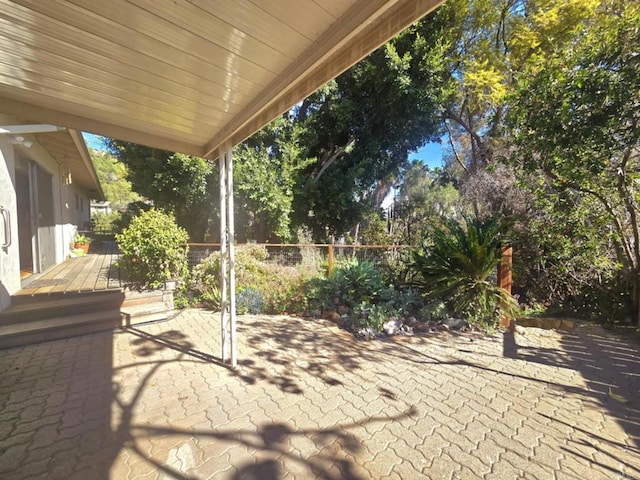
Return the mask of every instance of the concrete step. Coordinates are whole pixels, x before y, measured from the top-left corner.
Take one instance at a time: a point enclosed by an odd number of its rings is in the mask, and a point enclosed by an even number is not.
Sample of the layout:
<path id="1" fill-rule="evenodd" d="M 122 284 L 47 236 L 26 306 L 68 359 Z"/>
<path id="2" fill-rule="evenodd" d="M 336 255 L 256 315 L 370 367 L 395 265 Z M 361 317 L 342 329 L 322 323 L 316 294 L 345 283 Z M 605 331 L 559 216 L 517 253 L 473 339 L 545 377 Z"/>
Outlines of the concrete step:
<path id="1" fill-rule="evenodd" d="M 119 307 L 115 309 L 104 310 L 67 316 L 9 324 L 0 326 L 0 348 L 7 348 L 26 345 L 65 338 L 114 329 L 123 325 Z"/>
<path id="2" fill-rule="evenodd" d="M 99 292 L 77 293 L 62 293 L 49 295 L 19 296 L 13 297 L 11 306 L 0 313 L 0 325 L 19 323 L 80 314 L 103 310 L 120 308 L 125 300 L 125 294 L 119 290 L 108 290 Z"/>
<path id="3" fill-rule="evenodd" d="M 172 312 L 169 312 L 163 302 L 158 302 L 134 305 L 133 306 L 129 305 L 123 306 L 120 311 L 123 319 L 123 325 L 129 326 L 154 321 L 166 320 Z"/>
<path id="4" fill-rule="evenodd" d="M 7 310 L 0 312 L 0 349 L 64 338 L 133 325 L 168 319 L 173 312 L 165 303 L 165 295 L 162 291 L 142 292 L 125 292 L 117 290 L 99 292 L 67 293 L 18 297 Z"/>

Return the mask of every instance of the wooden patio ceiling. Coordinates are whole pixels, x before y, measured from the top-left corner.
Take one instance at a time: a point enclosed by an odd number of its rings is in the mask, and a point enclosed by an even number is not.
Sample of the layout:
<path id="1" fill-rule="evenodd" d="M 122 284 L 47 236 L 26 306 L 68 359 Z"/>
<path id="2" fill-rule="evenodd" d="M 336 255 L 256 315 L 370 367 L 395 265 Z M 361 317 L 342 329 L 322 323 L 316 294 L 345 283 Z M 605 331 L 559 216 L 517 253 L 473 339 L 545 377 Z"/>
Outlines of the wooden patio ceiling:
<path id="1" fill-rule="evenodd" d="M 59 125 L 169 150 L 213 158 L 222 144 L 237 144 L 443 2 L 444 0 L 39 0 L 0 0 L 0 113 L 12 114 L 22 120 Z"/>

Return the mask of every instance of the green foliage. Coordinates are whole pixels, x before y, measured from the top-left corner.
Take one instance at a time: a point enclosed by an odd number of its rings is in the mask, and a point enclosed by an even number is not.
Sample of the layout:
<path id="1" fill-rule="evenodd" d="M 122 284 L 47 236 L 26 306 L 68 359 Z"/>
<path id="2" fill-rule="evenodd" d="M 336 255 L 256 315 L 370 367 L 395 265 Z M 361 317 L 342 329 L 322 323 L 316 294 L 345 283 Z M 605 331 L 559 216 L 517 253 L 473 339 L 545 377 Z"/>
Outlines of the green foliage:
<path id="1" fill-rule="evenodd" d="M 403 170 L 398 187 L 398 193 L 393 206 L 393 221 L 392 226 L 397 244 L 416 245 L 422 240 L 429 237 L 433 229 L 441 223 L 441 219 L 451 217 L 455 211 L 459 210 L 460 194 L 449 179 L 445 178 L 442 171 L 436 170 L 431 170 L 420 161 L 414 161 Z"/>
<path id="2" fill-rule="evenodd" d="M 119 265 L 129 280 L 143 287 L 158 288 L 162 286 L 165 280 L 170 279 L 182 280 L 187 273 L 187 245 L 188 235 L 184 230 L 176 225 L 173 217 L 158 210 L 154 209 L 143 213 L 133 219 L 128 227 L 120 234 L 116 234 L 116 240 L 122 253 Z"/>
<path id="3" fill-rule="evenodd" d="M 132 190 L 132 185 L 127 179 L 127 169 L 124 163 L 123 163 L 107 152 L 88 149 L 105 196 L 106 200 L 110 202 L 112 208 L 118 210 L 126 208 L 129 203 L 141 200 L 140 196 Z"/>
<path id="4" fill-rule="evenodd" d="M 304 143 L 307 147 L 306 157 L 317 159 L 300 174 L 299 190 L 295 192 L 294 206 L 297 224 L 308 224 L 317 240 L 326 238 L 327 233 L 341 235 L 350 230 L 376 202 L 372 194 L 379 181 L 398 174 L 399 170 L 407 161 L 408 154 L 440 136 L 440 103 L 447 90 L 440 79 L 445 63 L 441 50 L 433 47 L 438 43 L 436 30 L 420 24 L 413 26 L 304 100 L 296 110 L 294 121 L 302 126 Z"/>
<path id="5" fill-rule="evenodd" d="M 492 324 L 498 321 L 497 311 L 501 304 L 507 315 L 514 316 L 517 311 L 517 305 L 514 299 L 503 290 L 497 286 L 494 275 L 501 258 L 499 248 L 504 240 L 506 225 L 494 218 L 484 220 L 466 218 L 466 226 L 451 220 L 444 220 L 442 229 L 435 229 L 433 236 L 433 245 L 425 245 L 414 252 L 412 267 L 421 277 L 419 284 L 430 299 L 441 299 L 451 304 L 455 312 L 466 317 L 471 321 Z"/>
<path id="6" fill-rule="evenodd" d="M 221 285 L 220 275 L 221 271 L 220 254 L 217 252 L 212 254 L 195 266 L 192 271 L 189 280 L 189 288 L 196 296 L 195 301 L 199 304 L 203 304 L 215 310 L 219 310 L 222 304 Z"/>
<path id="7" fill-rule="evenodd" d="M 129 179 L 135 191 L 152 201 L 156 207 L 174 213 L 177 223 L 188 232 L 191 241 L 202 241 L 207 230 L 209 217 L 213 211 L 214 199 L 218 199 L 217 186 L 217 173 L 206 159 L 155 149 L 132 143 L 108 139 L 107 144 L 112 154 L 126 165 Z"/>
<path id="8" fill-rule="evenodd" d="M 298 172 L 315 160 L 304 157 L 304 149 L 300 142 L 301 127 L 292 124 L 286 117 L 279 117 L 248 140 L 236 147 L 234 154 L 235 159 L 234 179 L 237 194 L 236 203 L 236 214 L 239 228 L 237 234 L 238 238 L 250 239 L 260 242 L 276 239 L 286 241 L 292 237 L 291 222 L 292 205 Z"/>
<path id="9" fill-rule="evenodd" d="M 572 251 L 584 267 L 575 269 L 576 262 L 567 262 L 568 270 L 579 270 L 580 276 L 568 275 L 575 290 L 586 296 L 579 303 L 591 296 L 589 284 L 606 285 L 609 279 L 622 280 L 634 315 L 640 319 L 640 284 L 637 279 L 640 263 L 640 234 L 637 181 L 640 176 L 640 127 L 638 120 L 637 100 L 640 95 L 640 71 L 637 58 L 640 47 L 640 5 L 636 2 L 623 2 L 613 0 L 603 2 L 600 8 L 583 25 L 574 42 L 561 48 L 519 77 L 518 89 L 514 93 L 509 119 L 515 135 L 515 148 L 510 162 L 521 170 L 524 184 L 531 188 L 551 223 L 547 229 L 558 239 L 566 228 L 566 218 L 578 227 L 564 250 L 570 259 Z"/>
<path id="10" fill-rule="evenodd" d="M 249 313 L 255 315 L 262 313 L 264 306 L 264 301 L 261 292 L 253 288 L 245 288 L 236 295 L 236 312 L 241 315 Z"/>
<path id="11" fill-rule="evenodd" d="M 397 314 L 397 313 L 391 306 L 384 304 L 375 304 L 371 305 L 366 302 L 363 302 L 353 310 L 353 327 L 357 328 L 367 328 L 372 330 L 377 333 L 382 332 L 384 323 Z"/>
<path id="12" fill-rule="evenodd" d="M 259 293 L 263 301 L 262 310 L 268 313 L 302 313 L 307 309 L 307 303 L 304 288 L 308 277 L 316 273 L 317 269 L 306 266 L 300 268 L 284 266 L 268 262 L 268 254 L 264 246 L 254 245 L 244 245 L 237 248 L 235 252 L 236 282 L 237 298 L 244 290 L 251 290 Z M 198 302 L 204 303 L 213 308 L 219 308 L 220 301 L 221 275 L 220 252 L 215 252 L 193 269 L 190 282 L 190 289 L 196 294 Z"/>
<path id="13" fill-rule="evenodd" d="M 117 212 L 113 211 L 115 212 L 107 213 L 99 212 L 92 215 L 91 218 L 92 230 L 96 233 L 100 234 L 103 233 L 111 233 L 115 232 L 122 216 L 121 212 Z"/>
<path id="14" fill-rule="evenodd" d="M 364 261 L 359 261 L 355 258 L 338 266 L 327 280 L 324 290 L 327 297 L 338 301 L 338 303 L 352 308 L 362 302 L 371 302 L 377 299 L 384 287 L 383 279 L 379 271 L 372 262 Z"/>
<path id="15" fill-rule="evenodd" d="M 74 242 L 78 244 L 84 244 L 89 243 L 91 242 L 91 238 L 86 235 L 81 233 L 77 233 L 74 238 Z"/>
<path id="16" fill-rule="evenodd" d="M 441 300 L 433 300 L 427 304 L 422 307 L 419 312 L 419 316 L 421 320 L 426 321 L 437 321 L 442 320 L 447 317 L 448 313 L 448 309 L 446 303 Z"/>

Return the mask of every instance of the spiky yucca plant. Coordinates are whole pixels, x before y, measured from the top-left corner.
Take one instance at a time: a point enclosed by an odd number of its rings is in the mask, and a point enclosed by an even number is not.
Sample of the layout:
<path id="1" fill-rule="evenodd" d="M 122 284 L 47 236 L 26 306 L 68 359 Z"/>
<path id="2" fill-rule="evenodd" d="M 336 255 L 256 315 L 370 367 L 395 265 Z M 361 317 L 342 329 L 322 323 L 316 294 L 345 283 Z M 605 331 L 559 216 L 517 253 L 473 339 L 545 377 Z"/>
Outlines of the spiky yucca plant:
<path id="1" fill-rule="evenodd" d="M 494 274 L 501 258 L 500 247 L 505 239 L 504 232 L 508 227 L 507 223 L 496 218 L 481 220 L 474 218 L 465 218 L 463 223 L 448 219 L 443 220 L 442 227 L 434 231 L 431 244 L 425 244 L 414 252 L 412 258 L 412 268 L 418 273 L 419 285 L 429 298 L 440 298 L 448 302 L 456 313 L 475 321 L 494 324 L 498 319 L 498 307 L 504 315 L 516 316 L 518 309 L 517 303 L 506 291 L 495 284 Z"/>

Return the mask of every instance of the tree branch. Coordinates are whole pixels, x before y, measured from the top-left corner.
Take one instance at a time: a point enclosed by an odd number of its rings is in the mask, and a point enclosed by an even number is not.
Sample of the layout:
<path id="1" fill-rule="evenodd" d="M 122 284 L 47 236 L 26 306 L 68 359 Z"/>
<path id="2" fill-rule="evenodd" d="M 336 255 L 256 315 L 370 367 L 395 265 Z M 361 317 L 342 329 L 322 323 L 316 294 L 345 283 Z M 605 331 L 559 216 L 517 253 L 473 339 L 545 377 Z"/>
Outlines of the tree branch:
<path id="1" fill-rule="evenodd" d="M 593 190 L 584 187 L 576 183 L 561 178 L 554 172 L 547 168 L 542 169 L 550 178 L 563 184 L 572 189 L 592 196 L 600 202 L 611 217 L 615 226 L 616 230 L 619 234 L 621 239 L 621 244 L 625 254 L 630 262 L 631 265 L 635 266 L 636 264 L 632 250 L 624 234 L 624 228 L 610 203 L 607 200 L 603 195 Z"/>
<path id="2" fill-rule="evenodd" d="M 448 135 L 449 142 L 457 162 L 463 169 L 465 173 L 469 174 L 469 170 L 459 156 L 453 142 L 452 133 L 449 126 L 445 118 L 444 124 L 447 131 Z"/>
<path id="3" fill-rule="evenodd" d="M 313 178 L 313 182 L 317 182 L 329 166 L 343 153 L 355 143 L 355 138 L 352 137 L 345 146 L 339 148 L 334 152 L 332 156 L 327 159 L 323 164 L 320 170 L 317 175 Z"/>

